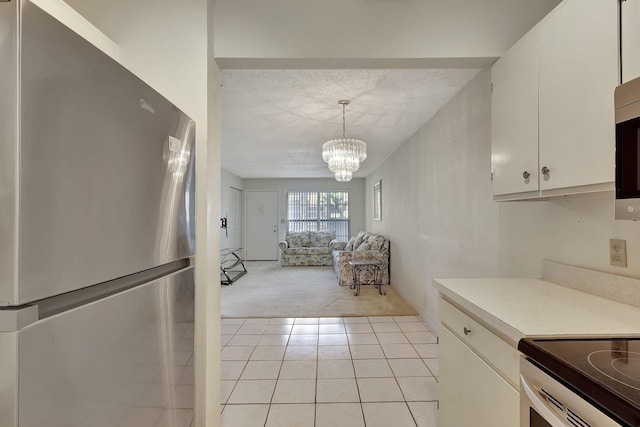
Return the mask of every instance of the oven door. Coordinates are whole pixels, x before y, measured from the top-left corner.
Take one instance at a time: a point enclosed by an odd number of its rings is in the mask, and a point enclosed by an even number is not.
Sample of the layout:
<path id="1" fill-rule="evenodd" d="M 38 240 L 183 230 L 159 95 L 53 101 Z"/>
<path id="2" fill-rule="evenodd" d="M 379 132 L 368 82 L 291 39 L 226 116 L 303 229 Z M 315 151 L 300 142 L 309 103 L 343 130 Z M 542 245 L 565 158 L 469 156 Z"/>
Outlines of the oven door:
<path id="1" fill-rule="evenodd" d="M 617 423 L 598 409 L 573 392 L 529 361 L 525 356 L 520 359 L 520 407 L 521 427 L 621 427 Z"/>

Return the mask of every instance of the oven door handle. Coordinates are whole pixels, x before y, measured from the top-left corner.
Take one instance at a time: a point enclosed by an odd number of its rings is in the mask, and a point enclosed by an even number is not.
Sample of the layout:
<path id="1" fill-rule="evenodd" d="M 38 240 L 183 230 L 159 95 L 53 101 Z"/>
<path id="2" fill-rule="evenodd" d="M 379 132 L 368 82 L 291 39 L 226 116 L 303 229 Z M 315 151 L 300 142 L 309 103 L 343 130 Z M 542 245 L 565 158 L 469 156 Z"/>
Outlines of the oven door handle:
<path id="1" fill-rule="evenodd" d="M 541 396 L 534 392 L 532 388 L 524 377 L 520 375 L 522 389 L 525 393 L 531 406 L 553 427 L 565 427 L 568 425 L 551 410 L 544 401 L 541 400 Z"/>

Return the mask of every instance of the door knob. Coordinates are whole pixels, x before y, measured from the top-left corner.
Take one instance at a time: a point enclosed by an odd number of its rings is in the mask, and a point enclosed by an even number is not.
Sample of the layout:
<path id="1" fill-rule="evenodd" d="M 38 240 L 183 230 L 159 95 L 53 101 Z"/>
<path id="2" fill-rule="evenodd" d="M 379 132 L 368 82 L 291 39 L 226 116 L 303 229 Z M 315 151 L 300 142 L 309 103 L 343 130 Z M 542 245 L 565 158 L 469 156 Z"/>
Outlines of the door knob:
<path id="1" fill-rule="evenodd" d="M 522 175 L 524 179 L 529 179 L 530 175 L 531 174 L 527 171 L 524 171 Z"/>
<path id="2" fill-rule="evenodd" d="M 544 166 L 541 170 L 542 174 L 546 176 L 547 175 L 550 173 L 550 169 L 548 167 Z"/>

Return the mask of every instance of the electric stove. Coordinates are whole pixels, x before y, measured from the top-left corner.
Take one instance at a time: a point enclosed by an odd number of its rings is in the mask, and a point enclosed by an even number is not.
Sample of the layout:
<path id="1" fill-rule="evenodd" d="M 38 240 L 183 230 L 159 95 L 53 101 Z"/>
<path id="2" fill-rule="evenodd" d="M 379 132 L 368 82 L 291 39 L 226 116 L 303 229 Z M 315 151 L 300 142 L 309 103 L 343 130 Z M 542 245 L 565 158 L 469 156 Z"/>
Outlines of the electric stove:
<path id="1" fill-rule="evenodd" d="M 602 339 L 564 338 L 562 339 L 521 339 L 517 348 L 533 363 L 623 426 L 640 427 L 640 338 L 626 339 Z"/>

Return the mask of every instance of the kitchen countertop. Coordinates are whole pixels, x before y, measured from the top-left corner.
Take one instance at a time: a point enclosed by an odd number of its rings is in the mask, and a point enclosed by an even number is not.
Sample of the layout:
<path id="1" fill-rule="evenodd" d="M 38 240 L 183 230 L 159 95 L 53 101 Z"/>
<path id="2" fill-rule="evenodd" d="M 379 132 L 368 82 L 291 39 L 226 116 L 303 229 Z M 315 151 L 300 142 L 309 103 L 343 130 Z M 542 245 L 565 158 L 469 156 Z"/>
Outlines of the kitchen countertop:
<path id="1" fill-rule="evenodd" d="M 623 303 L 539 279 L 497 278 L 486 278 L 482 279 L 434 279 L 434 285 L 443 297 L 471 314 L 514 344 L 524 337 L 545 336 L 629 336 L 640 337 L 640 307 Z"/>

